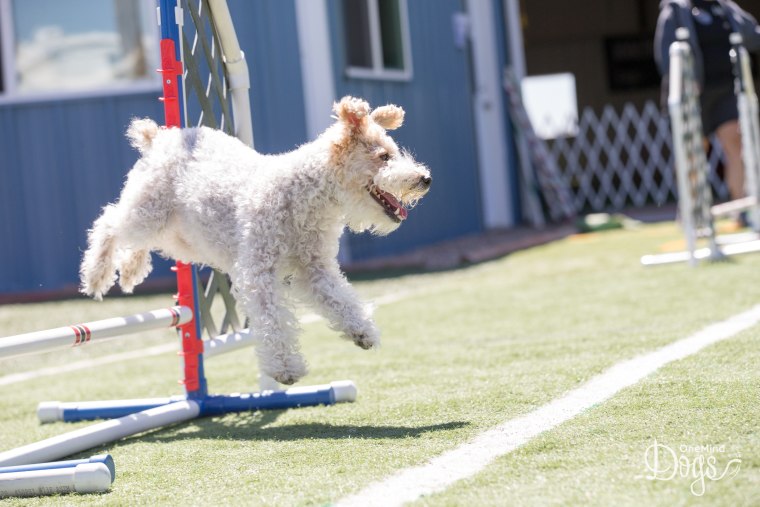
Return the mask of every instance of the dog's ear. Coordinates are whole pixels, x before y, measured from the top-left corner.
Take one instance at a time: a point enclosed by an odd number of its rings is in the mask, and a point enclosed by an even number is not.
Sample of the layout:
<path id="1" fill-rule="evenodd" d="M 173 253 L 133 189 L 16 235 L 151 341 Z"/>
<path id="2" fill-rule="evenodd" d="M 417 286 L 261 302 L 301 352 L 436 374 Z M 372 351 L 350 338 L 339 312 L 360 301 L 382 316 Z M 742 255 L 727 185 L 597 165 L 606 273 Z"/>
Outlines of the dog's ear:
<path id="1" fill-rule="evenodd" d="M 367 126 L 370 109 L 369 105 L 366 101 L 353 97 L 347 96 L 342 98 L 340 102 L 333 105 L 333 109 L 339 120 L 349 127 L 353 131 L 358 132 L 364 130 Z"/>
<path id="2" fill-rule="evenodd" d="M 380 126 L 387 130 L 393 130 L 399 128 L 403 123 L 405 112 L 401 107 L 394 105 L 384 105 L 373 110 L 370 116 Z"/>

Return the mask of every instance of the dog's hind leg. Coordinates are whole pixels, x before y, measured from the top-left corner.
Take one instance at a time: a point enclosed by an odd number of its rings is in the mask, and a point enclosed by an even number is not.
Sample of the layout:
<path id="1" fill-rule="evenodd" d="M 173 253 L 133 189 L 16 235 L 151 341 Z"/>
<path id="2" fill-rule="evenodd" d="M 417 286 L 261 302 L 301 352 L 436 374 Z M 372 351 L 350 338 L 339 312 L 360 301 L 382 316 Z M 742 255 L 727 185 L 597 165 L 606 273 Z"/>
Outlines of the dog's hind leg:
<path id="1" fill-rule="evenodd" d="M 95 222 L 88 234 L 88 248 L 84 255 L 80 268 L 81 292 L 91 296 L 100 301 L 103 295 L 113 286 L 116 280 L 116 265 L 114 259 L 114 255 L 117 247 L 115 230 L 119 219 L 119 208 L 114 205 L 109 205 L 104 208 L 103 213 Z"/>
<path id="2" fill-rule="evenodd" d="M 132 293 L 134 287 L 142 282 L 152 270 L 151 256 L 149 251 L 145 249 L 131 250 L 133 249 L 126 249 L 119 252 L 119 285 L 124 293 Z"/>
<path id="3" fill-rule="evenodd" d="M 233 275 L 233 289 L 236 296 L 241 302 L 250 320 L 251 330 L 257 338 L 256 347 L 260 370 L 280 383 L 289 385 L 295 383 L 307 374 L 307 366 L 300 352 L 297 339 L 298 331 L 298 322 L 291 310 L 287 307 L 281 293 L 282 288 L 273 269 L 268 269 L 248 274 L 243 278 Z"/>

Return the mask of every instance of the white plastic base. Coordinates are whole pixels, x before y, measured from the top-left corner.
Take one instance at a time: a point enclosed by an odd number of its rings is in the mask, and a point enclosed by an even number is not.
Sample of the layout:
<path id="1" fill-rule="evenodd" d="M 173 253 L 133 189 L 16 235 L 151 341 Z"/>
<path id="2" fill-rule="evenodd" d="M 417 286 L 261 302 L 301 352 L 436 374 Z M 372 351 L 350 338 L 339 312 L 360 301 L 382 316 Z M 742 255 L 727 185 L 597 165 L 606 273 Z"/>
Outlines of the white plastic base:
<path id="1" fill-rule="evenodd" d="M 355 402 L 358 392 L 356 385 L 351 380 L 344 380 L 342 381 L 335 381 L 330 383 L 330 385 L 333 389 L 335 394 L 336 403 L 347 402 Z"/>
<path id="2" fill-rule="evenodd" d="M 650 266 L 684 262 L 690 261 L 691 257 L 687 251 L 669 253 L 652 255 L 646 255 L 641 258 L 641 265 Z M 742 243 L 733 243 L 724 245 L 720 249 L 723 255 L 729 256 L 756 252 L 760 252 L 760 240 L 755 240 Z M 701 248 L 694 251 L 694 259 L 699 260 L 706 259 L 712 256 L 709 248 Z"/>
<path id="3" fill-rule="evenodd" d="M 62 420 L 63 418 L 63 408 L 60 401 L 49 401 L 47 402 L 40 402 L 38 405 L 37 412 L 38 418 L 41 423 L 49 423 Z"/>

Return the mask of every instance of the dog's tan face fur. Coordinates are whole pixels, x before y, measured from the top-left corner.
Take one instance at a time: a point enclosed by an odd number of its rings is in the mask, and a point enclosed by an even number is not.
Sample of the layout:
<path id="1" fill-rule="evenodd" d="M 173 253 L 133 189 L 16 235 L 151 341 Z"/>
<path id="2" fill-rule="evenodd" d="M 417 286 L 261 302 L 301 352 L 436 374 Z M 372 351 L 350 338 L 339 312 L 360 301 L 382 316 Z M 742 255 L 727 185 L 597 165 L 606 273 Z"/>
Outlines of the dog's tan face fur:
<path id="1" fill-rule="evenodd" d="M 407 216 L 408 210 L 429 191 L 431 181 L 430 172 L 425 166 L 416 162 L 411 155 L 401 150 L 386 132 L 400 127 L 404 119 L 404 109 L 394 105 L 381 106 L 371 111 L 368 103 L 360 99 L 348 97 L 333 106 L 338 120 L 333 130 L 334 137 L 331 166 L 338 168 L 343 188 L 349 193 L 356 208 L 363 211 L 347 217 L 349 227 L 355 231 L 369 230 L 377 234 L 385 235 L 397 229 Z"/>

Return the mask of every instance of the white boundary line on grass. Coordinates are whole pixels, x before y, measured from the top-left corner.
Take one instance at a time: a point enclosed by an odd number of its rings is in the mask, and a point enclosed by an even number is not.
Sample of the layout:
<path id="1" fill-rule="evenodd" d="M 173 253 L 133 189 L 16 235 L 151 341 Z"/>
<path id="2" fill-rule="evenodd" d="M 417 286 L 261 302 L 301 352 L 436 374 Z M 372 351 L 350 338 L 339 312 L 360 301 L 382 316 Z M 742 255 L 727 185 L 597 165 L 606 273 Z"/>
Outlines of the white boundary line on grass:
<path id="1" fill-rule="evenodd" d="M 84 360 L 59 366 L 48 367 L 30 371 L 11 374 L 0 377 L 0 387 L 14 384 L 47 376 L 52 376 L 129 360 L 139 359 L 179 351 L 176 342 L 147 348 Z M 389 305 L 417 294 L 412 292 L 400 292 L 377 297 L 372 303 L 377 306 Z M 302 324 L 308 324 L 322 320 L 322 317 L 313 313 L 302 316 L 298 321 Z"/>
<path id="2" fill-rule="evenodd" d="M 104 365 L 168 353 L 174 351 L 178 351 L 178 347 L 176 343 L 170 343 L 137 350 L 89 359 L 67 364 L 8 375 L 0 377 L 0 386 L 5 386 L 41 377 L 61 374 L 93 367 L 101 367 Z"/>
<path id="3" fill-rule="evenodd" d="M 381 481 L 372 484 L 360 491 L 337 502 L 336 507 L 360 506 L 365 507 L 375 506 L 390 507 L 413 501 L 424 495 L 428 495 L 443 491 L 459 480 L 472 476 L 484 469 L 493 460 L 514 450 L 540 434 L 551 429 L 596 405 L 605 401 L 623 389 L 633 385 L 665 365 L 692 355 L 707 346 L 729 338 L 751 327 L 760 322 L 760 304 L 747 311 L 706 327 L 694 334 L 656 350 L 619 363 L 584 384 L 561 397 L 525 415 L 508 421 L 479 435 L 472 440 L 440 455 L 421 465 L 402 470 Z"/>

